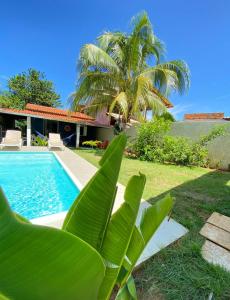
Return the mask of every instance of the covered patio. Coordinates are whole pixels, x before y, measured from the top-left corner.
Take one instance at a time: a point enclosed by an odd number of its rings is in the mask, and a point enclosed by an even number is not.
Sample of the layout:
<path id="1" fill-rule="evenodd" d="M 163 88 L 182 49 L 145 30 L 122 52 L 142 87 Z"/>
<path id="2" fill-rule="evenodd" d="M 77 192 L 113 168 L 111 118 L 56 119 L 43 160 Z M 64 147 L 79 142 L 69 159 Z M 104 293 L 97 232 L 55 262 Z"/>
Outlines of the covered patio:
<path id="1" fill-rule="evenodd" d="M 29 147 L 33 145 L 33 141 L 36 136 L 43 138 L 48 138 L 49 133 L 59 133 L 63 141 L 66 146 L 75 147 L 81 146 L 83 141 L 98 139 L 97 132 L 97 128 L 109 128 L 109 127 L 94 120 L 95 119 L 85 114 L 76 112 L 72 112 L 65 110 L 32 104 L 27 104 L 25 110 L 20 110 L 5 108 L 0 108 L 0 142 L 5 135 L 6 130 L 13 129 L 17 129 L 22 132 L 23 146 Z"/>

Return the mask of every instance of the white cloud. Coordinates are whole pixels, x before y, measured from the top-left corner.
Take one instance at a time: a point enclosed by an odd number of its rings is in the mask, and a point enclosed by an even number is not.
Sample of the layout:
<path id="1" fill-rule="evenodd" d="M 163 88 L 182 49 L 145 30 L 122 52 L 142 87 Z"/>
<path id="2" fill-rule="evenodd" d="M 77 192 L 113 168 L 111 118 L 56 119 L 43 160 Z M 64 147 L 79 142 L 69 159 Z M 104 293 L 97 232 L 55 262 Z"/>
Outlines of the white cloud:
<path id="1" fill-rule="evenodd" d="M 174 108 L 169 109 L 170 113 L 175 117 L 175 119 L 181 118 L 184 113 L 187 112 L 188 109 L 191 108 L 192 105 L 190 104 L 178 104 L 173 107 Z"/>

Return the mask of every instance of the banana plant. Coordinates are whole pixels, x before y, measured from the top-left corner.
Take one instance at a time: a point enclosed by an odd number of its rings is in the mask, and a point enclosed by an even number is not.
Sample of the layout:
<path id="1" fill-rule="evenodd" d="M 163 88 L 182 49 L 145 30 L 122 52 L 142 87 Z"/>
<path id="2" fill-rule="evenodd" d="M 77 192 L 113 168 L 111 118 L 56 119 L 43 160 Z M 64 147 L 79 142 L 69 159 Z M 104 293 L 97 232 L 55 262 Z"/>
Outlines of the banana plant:
<path id="1" fill-rule="evenodd" d="M 136 221 L 146 180 L 144 175 L 140 174 L 131 178 L 125 190 L 124 201 L 116 212 L 112 213 L 116 196 L 118 175 L 127 138 L 122 134 L 115 138 L 105 152 L 100 162 L 101 167 L 81 192 L 70 209 L 64 222 L 62 230 L 30 224 L 29 221 L 12 211 L 1 189 L 0 190 L 0 299 L 32 300 L 61 299 L 108 300 L 117 285 L 119 289 L 116 300 L 137 299 L 135 285 L 132 275 L 133 270 L 139 257 L 150 239 L 162 221 L 172 208 L 172 200 L 169 195 L 144 211 L 140 225 L 136 226 Z"/>
<path id="2" fill-rule="evenodd" d="M 127 137 L 122 133 L 111 142 L 100 162 L 100 169 L 85 187 L 73 204 L 64 222 L 63 229 L 83 239 L 98 251 L 104 259 L 106 267 L 105 277 L 100 288 L 99 295 L 99 300 L 109 299 L 113 290 L 115 285 L 118 285 L 119 291 L 117 295 L 117 299 L 136 299 L 135 286 L 131 274 L 142 252 L 158 227 L 170 211 L 173 203 L 171 196 L 167 196 L 145 210 L 141 218 L 140 226 L 136 226 L 137 215 L 139 210 L 146 179 L 144 175 L 134 176 L 129 181 L 124 194 L 124 202 L 116 212 L 112 214 L 117 188 L 116 186 L 123 154 L 127 139 Z"/>
<path id="3" fill-rule="evenodd" d="M 0 299 L 17 299 L 22 300 L 31 299 L 35 300 L 50 299 L 68 300 L 97 299 L 99 288 L 104 278 L 105 268 L 104 262 L 98 252 L 87 243 L 75 236 L 63 231 L 48 227 L 32 225 L 15 215 L 11 210 L 2 190 L 0 188 Z"/>

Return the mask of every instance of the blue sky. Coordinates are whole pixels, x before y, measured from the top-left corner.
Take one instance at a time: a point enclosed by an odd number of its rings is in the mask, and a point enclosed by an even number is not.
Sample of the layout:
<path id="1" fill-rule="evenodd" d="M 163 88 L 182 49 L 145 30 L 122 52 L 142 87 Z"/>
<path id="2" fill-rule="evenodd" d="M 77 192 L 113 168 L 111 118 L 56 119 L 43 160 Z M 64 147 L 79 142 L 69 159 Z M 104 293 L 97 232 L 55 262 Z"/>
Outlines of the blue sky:
<path id="1" fill-rule="evenodd" d="M 117 30 L 128 31 L 130 18 L 142 10 L 147 11 L 153 24 L 155 33 L 165 42 L 167 49 L 167 60 L 176 59 L 184 59 L 189 65 L 191 72 L 191 87 L 189 93 L 183 96 L 172 95 L 171 100 L 175 106 L 173 110 L 177 119 L 181 119 L 184 113 L 191 112 L 216 112 L 223 111 L 226 115 L 230 115 L 230 0 L 195 0 L 191 1 L 179 0 L 134 0 L 118 0 L 114 1 L 106 0 L 86 1 L 74 0 L 19 0 L 3 0 L 0 4 L 0 87 L 4 88 L 7 78 L 31 67 L 35 68 L 46 73 L 47 78 L 54 82 L 57 92 L 61 94 L 61 99 L 65 107 L 67 97 L 74 89 L 77 76 L 76 69 L 76 62 L 81 46 L 85 44 L 94 42 L 97 36 L 105 30 Z"/>

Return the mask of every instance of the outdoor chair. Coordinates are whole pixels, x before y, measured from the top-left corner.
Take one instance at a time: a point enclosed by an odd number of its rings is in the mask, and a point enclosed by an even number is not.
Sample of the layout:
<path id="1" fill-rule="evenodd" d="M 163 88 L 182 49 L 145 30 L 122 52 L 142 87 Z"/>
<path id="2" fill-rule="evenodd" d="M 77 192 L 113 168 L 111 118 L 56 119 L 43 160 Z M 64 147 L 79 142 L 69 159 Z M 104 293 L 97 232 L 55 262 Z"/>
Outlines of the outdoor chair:
<path id="1" fill-rule="evenodd" d="M 65 147 L 64 146 L 63 142 L 60 137 L 60 134 L 54 133 L 49 133 L 48 147 L 50 151 L 51 148 L 61 148 L 59 149 L 64 150 Z"/>
<path id="2" fill-rule="evenodd" d="M 5 137 L 3 138 L 1 143 L 0 145 L 0 149 L 2 149 L 4 147 L 18 147 L 16 148 L 21 149 L 22 145 L 22 140 L 21 131 L 15 130 L 7 130 L 6 133 Z"/>

